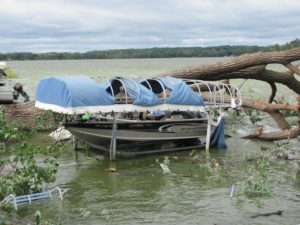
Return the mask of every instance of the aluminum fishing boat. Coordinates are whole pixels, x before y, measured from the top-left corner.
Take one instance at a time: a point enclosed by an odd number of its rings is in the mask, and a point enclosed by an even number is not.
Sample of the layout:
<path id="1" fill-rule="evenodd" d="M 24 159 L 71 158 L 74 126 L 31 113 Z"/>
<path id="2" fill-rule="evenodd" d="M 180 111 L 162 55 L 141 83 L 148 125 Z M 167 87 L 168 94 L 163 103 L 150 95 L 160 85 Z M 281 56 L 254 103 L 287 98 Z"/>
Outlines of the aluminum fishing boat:
<path id="1" fill-rule="evenodd" d="M 238 90 L 228 85 L 220 83 L 191 80 L 184 80 L 170 77 L 147 79 L 136 79 L 125 77 L 119 77 L 104 81 L 100 84 L 95 80 L 85 77 L 47 77 L 40 81 L 36 95 L 36 106 L 45 109 L 60 113 L 68 114 L 67 119 L 64 123 L 65 128 L 71 132 L 78 140 L 83 141 L 94 148 L 104 150 L 116 154 L 139 154 L 169 151 L 207 144 L 212 140 L 220 147 L 225 147 L 224 134 L 220 130 L 224 125 L 220 116 L 216 122 L 217 115 L 222 108 L 235 107 L 242 103 Z M 229 101 L 224 100 L 229 97 Z"/>

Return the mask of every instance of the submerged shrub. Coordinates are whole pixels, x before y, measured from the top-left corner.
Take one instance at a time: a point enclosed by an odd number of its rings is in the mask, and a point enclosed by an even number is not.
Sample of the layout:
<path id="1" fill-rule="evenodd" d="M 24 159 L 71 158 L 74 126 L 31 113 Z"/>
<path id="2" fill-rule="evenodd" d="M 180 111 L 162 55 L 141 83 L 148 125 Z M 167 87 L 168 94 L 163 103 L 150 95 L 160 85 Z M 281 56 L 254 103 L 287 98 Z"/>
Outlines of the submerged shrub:
<path id="1" fill-rule="evenodd" d="M 286 142 L 275 142 L 276 146 L 275 151 L 274 149 L 275 154 L 278 159 L 288 159 L 289 155 L 294 154 L 295 152 L 293 148 L 293 145 L 288 141 Z"/>
<path id="2" fill-rule="evenodd" d="M 0 177 L 0 200 L 10 194 L 21 195 L 38 192 L 42 191 L 42 183 L 50 183 L 55 181 L 55 175 L 57 172 L 57 168 L 59 165 L 57 159 L 63 147 L 63 144 L 59 142 L 47 147 L 42 147 L 24 142 L 16 147 L 16 155 L 13 159 L 14 164 L 15 162 L 16 167 L 15 171 L 6 176 Z"/>
<path id="3" fill-rule="evenodd" d="M 245 195 L 249 197 L 260 197 L 271 196 L 272 193 L 270 185 L 268 181 L 265 176 L 254 170 L 252 171 L 251 171 L 247 179 L 247 180 L 242 183 L 242 190 Z"/>
<path id="4" fill-rule="evenodd" d="M 250 121 L 251 121 L 252 124 L 256 124 L 257 122 L 262 121 L 261 115 L 261 111 L 256 109 L 245 109 L 244 111 L 247 116 L 248 116 Z"/>
<path id="5" fill-rule="evenodd" d="M 241 187 L 239 192 L 244 194 L 248 197 L 252 198 L 253 197 L 262 197 L 271 196 L 272 192 L 270 184 L 268 177 L 269 173 L 268 168 L 269 170 L 270 159 L 269 155 L 261 153 L 257 156 L 256 156 L 254 160 L 251 160 L 254 162 L 249 169 L 247 179 L 243 182 L 242 183 L 240 187 Z M 249 161 L 249 157 L 248 155 L 248 159 Z"/>
<path id="6" fill-rule="evenodd" d="M 35 224 L 38 225 L 63 225 L 63 223 L 61 219 L 56 220 L 50 219 L 45 218 L 43 214 L 38 210 L 37 210 L 34 215 Z"/>

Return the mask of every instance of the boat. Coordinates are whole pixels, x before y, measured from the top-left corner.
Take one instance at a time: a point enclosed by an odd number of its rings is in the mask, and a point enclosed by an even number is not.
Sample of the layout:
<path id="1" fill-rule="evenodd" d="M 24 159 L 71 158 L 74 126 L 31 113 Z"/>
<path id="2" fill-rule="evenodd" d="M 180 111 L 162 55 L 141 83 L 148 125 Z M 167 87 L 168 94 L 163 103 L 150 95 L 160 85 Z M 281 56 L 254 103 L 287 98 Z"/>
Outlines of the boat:
<path id="1" fill-rule="evenodd" d="M 17 93 L 14 91 L 13 90 L 12 86 L 10 82 L 4 79 L 6 76 L 5 72 L 4 71 L 6 67 L 6 63 L 4 62 L 0 62 L 0 104 L 10 104 L 14 102 L 17 98 Z"/>
<path id="2" fill-rule="evenodd" d="M 227 84 L 194 80 L 187 80 L 170 77 L 150 78 L 140 78 L 118 77 L 110 79 L 101 79 L 102 81 L 80 76 L 74 77 L 47 77 L 41 80 L 36 91 L 36 107 L 68 115 L 62 125 L 76 137 L 75 148 L 79 139 L 93 148 L 104 151 L 114 158 L 116 154 L 128 156 L 179 150 L 213 144 L 225 149 L 224 134 L 224 122 L 221 115 L 221 109 L 241 105 L 241 97 L 238 90 Z M 224 101 L 227 94 L 229 101 Z"/>
<path id="3" fill-rule="evenodd" d="M 25 102 L 29 101 L 29 97 L 27 93 L 23 90 L 23 86 L 21 83 L 13 81 L 14 80 L 8 79 L 6 77 L 6 69 L 7 67 L 5 62 L 0 62 L 0 104 L 10 104 L 15 103 L 18 99 L 19 95 L 22 95 L 24 98 L 24 102 Z"/>

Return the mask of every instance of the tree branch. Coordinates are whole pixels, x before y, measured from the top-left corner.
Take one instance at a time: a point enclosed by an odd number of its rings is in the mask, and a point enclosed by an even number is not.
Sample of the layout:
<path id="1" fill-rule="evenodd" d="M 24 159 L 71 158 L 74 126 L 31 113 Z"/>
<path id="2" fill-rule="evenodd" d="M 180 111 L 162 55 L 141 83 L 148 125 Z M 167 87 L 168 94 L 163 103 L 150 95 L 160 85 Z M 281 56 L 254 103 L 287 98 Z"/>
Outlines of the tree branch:
<path id="1" fill-rule="evenodd" d="M 299 67 L 294 65 L 290 63 L 287 63 L 283 65 L 286 67 L 295 74 L 299 75 L 300 77 L 300 71 Z"/>
<path id="2" fill-rule="evenodd" d="M 212 80 L 214 76 L 215 76 L 221 73 L 225 74 L 226 73 L 230 73 L 251 67 L 270 64 L 275 63 L 283 64 L 284 61 L 288 63 L 293 61 L 300 60 L 300 48 L 295 48 L 293 49 L 284 51 L 276 52 L 257 52 L 259 53 L 246 54 L 226 60 L 219 62 L 213 64 L 200 66 L 196 67 L 173 71 L 162 75 L 163 76 L 170 76 L 195 79 L 198 75 L 205 76 L 209 76 Z M 197 79 L 201 79 L 200 77 Z"/>
<path id="3" fill-rule="evenodd" d="M 298 127 L 296 128 L 295 128 L 287 130 L 283 130 L 272 132 L 263 133 L 259 134 L 251 134 L 244 137 L 243 138 L 247 139 L 251 139 L 268 140 L 281 140 L 285 139 L 296 138 L 300 133 L 300 128 Z"/>
<path id="4" fill-rule="evenodd" d="M 276 111 L 267 111 L 267 112 L 273 119 L 276 123 L 278 127 L 282 130 L 286 130 L 291 128 L 291 127 L 282 114 L 279 110 L 274 110 Z"/>
<path id="5" fill-rule="evenodd" d="M 268 82 L 271 87 L 271 94 L 269 98 L 268 103 L 272 103 L 276 95 L 277 89 L 277 88 L 274 82 Z"/>
<path id="6" fill-rule="evenodd" d="M 300 74 L 300 69 L 290 63 L 300 59 L 300 48 L 295 48 L 289 50 L 277 52 L 262 52 L 250 54 L 246 54 L 209 65 L 204 65 L 196 67 L 186 68 L 179 70 L 169 72 L 161 75 L 162 76 L 171 76 L 180 78 L 193 79 L 207 80 L 213 81 L 227 79 L 254 79 L 267 82 L 278 83 L 285 85 L 296 93 L 300 95 L 300 81 L 295 78 L 294 73 Z M 285 72 L 278 72 L 266 69 L 266 66 L 271 63 L 285 64 L 289 71 Z"/>

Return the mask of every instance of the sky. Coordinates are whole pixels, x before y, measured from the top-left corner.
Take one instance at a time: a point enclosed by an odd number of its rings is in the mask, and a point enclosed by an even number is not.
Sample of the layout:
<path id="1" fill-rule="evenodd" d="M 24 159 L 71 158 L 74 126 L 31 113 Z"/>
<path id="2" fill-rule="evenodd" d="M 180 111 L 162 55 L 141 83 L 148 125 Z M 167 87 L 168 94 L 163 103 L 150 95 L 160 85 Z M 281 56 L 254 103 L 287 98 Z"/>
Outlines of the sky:
<path id="1" fill-rule="evenodd" d="M 300 37 L 300 0 L 0 0 L 0 13 L 1 17 L 0 28 L 0 52 L 19 52 L 23 51 L 32 52 L 82 52 L 96 50 L 162 47 L 181 47 L 198 46 L 202 47 L 224 45 L 260 45 L 283 44 Z"/>

